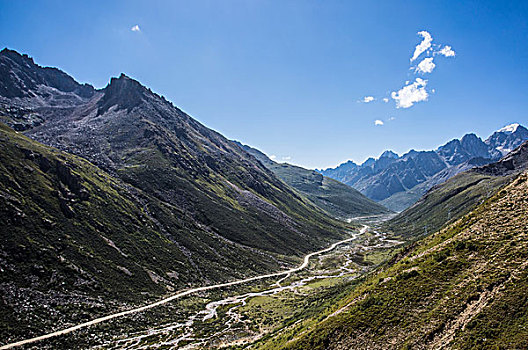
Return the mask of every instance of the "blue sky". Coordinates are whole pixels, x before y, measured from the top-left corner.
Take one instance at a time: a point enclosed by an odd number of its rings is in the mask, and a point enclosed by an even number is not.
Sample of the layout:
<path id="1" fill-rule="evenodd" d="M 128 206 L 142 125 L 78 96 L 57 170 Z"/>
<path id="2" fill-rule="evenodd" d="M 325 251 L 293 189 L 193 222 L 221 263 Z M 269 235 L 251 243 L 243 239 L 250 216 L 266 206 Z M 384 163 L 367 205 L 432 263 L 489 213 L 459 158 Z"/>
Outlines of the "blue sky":
<path id="1" fill-rule="evenodd" d="M 412 149 L 430 149 L 470 131 L 484 138 L 504 125 L 516 122 L 528 125 L 528 1 L 476 1 L 229 1 L 0 1 L 0 44 L 30 55 L 41 65 L 58 66 L 79 80 L 103 88 L 111 77 L 124 72 L 166 97 L 198 120 L 228 137 L 256 147 L 280 161 L 285 160 L 311 168 L 334 166 L 349 159 L 360 162 L 387 149 L 402 153 Z M 427 100 L 399 107 L 391 95 L 418 78 L 428 81 L 425 86 L 418 84 L 416 93 L 427 92 Z M 423 40 L 420 31 L 427 31 L 432 37 L 433 50 L 422 54 L 411 64 L 410 60 L 417 45 Z M 435 67 L 431 73 L 415 72 L 413 68 L 426 57 L 432 57 Z M 445 57 L 437 52 L 448 45 L 457 53 L 454 57 Z M 369 103 L 360 102 L 368 95 L 377 99 Z"/>

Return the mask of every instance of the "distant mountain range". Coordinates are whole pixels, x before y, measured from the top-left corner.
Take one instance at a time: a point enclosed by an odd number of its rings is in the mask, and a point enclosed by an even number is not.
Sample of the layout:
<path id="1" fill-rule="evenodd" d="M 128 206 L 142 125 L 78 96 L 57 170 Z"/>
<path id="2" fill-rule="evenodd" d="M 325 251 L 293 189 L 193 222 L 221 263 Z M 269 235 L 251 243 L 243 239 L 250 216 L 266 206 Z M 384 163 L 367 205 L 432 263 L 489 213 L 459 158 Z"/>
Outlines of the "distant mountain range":
<path id="1" fill-rule="evenodd" d="M 378 159 L 370 158 L 360 165 L 350 161 L 333 168 L 318 170 L 321 174 L 335 179 L 351 186 L 372 199 L 395 211 L 401 211 L 413 204 L 429 189 L 435 185 L 441 183 L 460 172 L 474 167 L 484 165 L 496 161 L 520 145 L 523 141 L 528 140 L 528 129 L 518 124 L 511 124 L 495 132 L 484 141 L 474 134 L 467 134 L 460 139 L 454 139 L 433 151 L 418 151 L 412 150 L 401 156 L 391 151 L 385 151 Z"/>
<path id="2" fill-rule="evenodd" d="M 384 224 L 385 228 L 403 237 L 415 239 L 420 236 L 435 232 L 445 225 L 455 221 L 472 210 L 484 200 L 490 197 L 500 188 L 509 183 L 522 172 L 528 170 L 528 140 L 498 161 L 482 166 L 476 167 L 460 173 L 444 182 L 433 187 L 418 201 L 413 205 Z"/>

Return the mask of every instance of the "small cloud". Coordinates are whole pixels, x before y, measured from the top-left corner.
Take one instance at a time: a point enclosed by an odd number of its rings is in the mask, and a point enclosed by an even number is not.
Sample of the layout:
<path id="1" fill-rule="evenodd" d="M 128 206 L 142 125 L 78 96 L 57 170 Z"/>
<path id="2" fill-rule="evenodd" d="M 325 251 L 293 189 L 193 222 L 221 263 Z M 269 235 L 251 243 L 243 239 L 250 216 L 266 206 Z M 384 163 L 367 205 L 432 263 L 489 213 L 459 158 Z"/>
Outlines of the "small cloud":
<path id="1" fill-rule="evenodd" d="M 383 126 L 384 124 L 385 123 L 381 120 L 375 120 L 374 123 L 376 126 Z"/>
<path id="2" fill-rule="evenodd" d="M 421 35 L 423 39 L 420 44 L 418 44 L 415 48 L 413 55 L 410 60 L 412 62 L 417 59 L 420 55 L 431 47 L 431 43 L 433 39 L 429 32 L 425 31 L 421 31 L 416 34 Z"/>
<path id="3" fill-rule="evenodd" d="M 376 99 L 372 96 L 365 96 L 362 101 L 362 102 L 367 103 L 369 103 L 375 100 Z"/>
<path id="4" fill-rule="evenodd" d="M 291 156 L 285 156 L 281 158 L 283 161 L 288 161 L 292 159 Z"/>
<path id="5" fill-rule="evenodd" d="M 447 45 L 445 45 L 441 50 L 436 52 L 438 54 L 440 54 L 446 57 L 454 57 L 455 55 L 456 54 L 454 50 L 452 50 L 451 46 Z"/>
<path id="6" fill-rule="evenodd" d="M 433 57 L 429 57 L 422 60 L 415 69 L 416 72 L 419 72 L 423 74 L 432 72 L 436 66 L 434 62 L 433 61 Z"/>
<path id="7" fill-rule="evenodd" d="M 408 108 L 414 105 L 414 103 L 427 100 L 429 95 L 425 88 L 427 84 L 427 80 L 424 80 L 420 78 L 416 78 L 415 82 L 412 83 L 405 86 L 396 92 L 392 92 L 391 96 L 396 102 L 396 108 Z"/>
<path id="8" fill-rule="evenodd" d="M 396 118 L 394 116 L 390 116 L 388 120 L 391 121 L 395 120 Z"/>
<path id="9" fill-rule="evenodd" d="M 140 32 L 139 24 L 138 26 L 137 24 L 135 25 L 131 28 L 131 31 L 136 32 Z"/>
<path id="10" fill-rule="evenodd" d="M 389 98 L 383 98 L 383 102 L 388 103 L 389 102 Z"/>
<path id="11" fill-rule="evenodd" d="M 273 161 L 275 161 L 277 158 L 277 156 L 275 155 L 270 155 L 269 158 Z"/>

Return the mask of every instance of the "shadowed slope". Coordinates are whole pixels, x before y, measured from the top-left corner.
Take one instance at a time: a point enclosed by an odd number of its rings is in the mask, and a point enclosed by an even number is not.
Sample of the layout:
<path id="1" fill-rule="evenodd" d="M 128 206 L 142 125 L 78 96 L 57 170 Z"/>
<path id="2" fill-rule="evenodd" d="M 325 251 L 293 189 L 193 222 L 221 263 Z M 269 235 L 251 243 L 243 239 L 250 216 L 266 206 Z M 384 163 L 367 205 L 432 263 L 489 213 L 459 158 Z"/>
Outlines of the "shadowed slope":
<path id="1" fill-rule="evenodd" d="M 305 169 L 301 167 L 285 163 L 278 163 L 271 160 L 266 155 L 250 146 L 239 144 L 245 150 L 254 156 L 277 176 L 282 180 L 305 196 L 315 204 L 332 215 L 337 217 L 346 218 L 389 213 L 390 211 L 373 201 L 363 195 L 358 191 L 338 181 L 322 175 L 316 171 Z"/>

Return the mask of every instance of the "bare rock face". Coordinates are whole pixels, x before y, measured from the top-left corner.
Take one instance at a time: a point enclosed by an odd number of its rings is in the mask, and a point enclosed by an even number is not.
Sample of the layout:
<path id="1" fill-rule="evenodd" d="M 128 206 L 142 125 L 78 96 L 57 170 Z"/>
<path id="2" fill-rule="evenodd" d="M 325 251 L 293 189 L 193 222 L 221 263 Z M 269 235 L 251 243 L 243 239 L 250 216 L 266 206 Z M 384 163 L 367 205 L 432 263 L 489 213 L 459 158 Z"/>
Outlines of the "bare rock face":
<path id="1" fill-rule="evenodd" d="M 55 89 L 60 92 L 65 93 L 71 93 L 83 98 L 91 98 L 96 91 L 92 86 L 87 84 L 81 85 L 65 73 L 55 68 L 45 67 L 41 67 L 35 64 L 32 58 L 26 55 L 22 55 L 15 51 L 5 48 L 0 53 L 0 96 L 7 98 L 25 98 L 38 97 L 47 98 L 48 93 L 44 90 L 39 89 L 40 85 Z"/>
<path id="2" fill-rule="evenodd" d="M 474 169 L 474 171 L 482 174 L 487 174 L 497 176 L 504 176 L 525 170 L 528 166 L 528 141 L 525 141 L 522 145 L 515 149 L 504 157 L 498 161 L 494 163 L 480 167 Z"/>
<path id="3" fill-rule="evenodd" d="M 98 114 L 101 115 L 108 111 L 110 108 L 115 106 L 115 110 L 125 109 L 130 112 L 135 107 L 139 106 L 146 98 L 146 94 L 150 92 L 138 82 L 128 77 L 124 74 L 121 74 L 119 78 L 111 78 L 110 84 L 104 89 L 104 96 L 99 100 L 97 105 L 98 109 Z"/>

